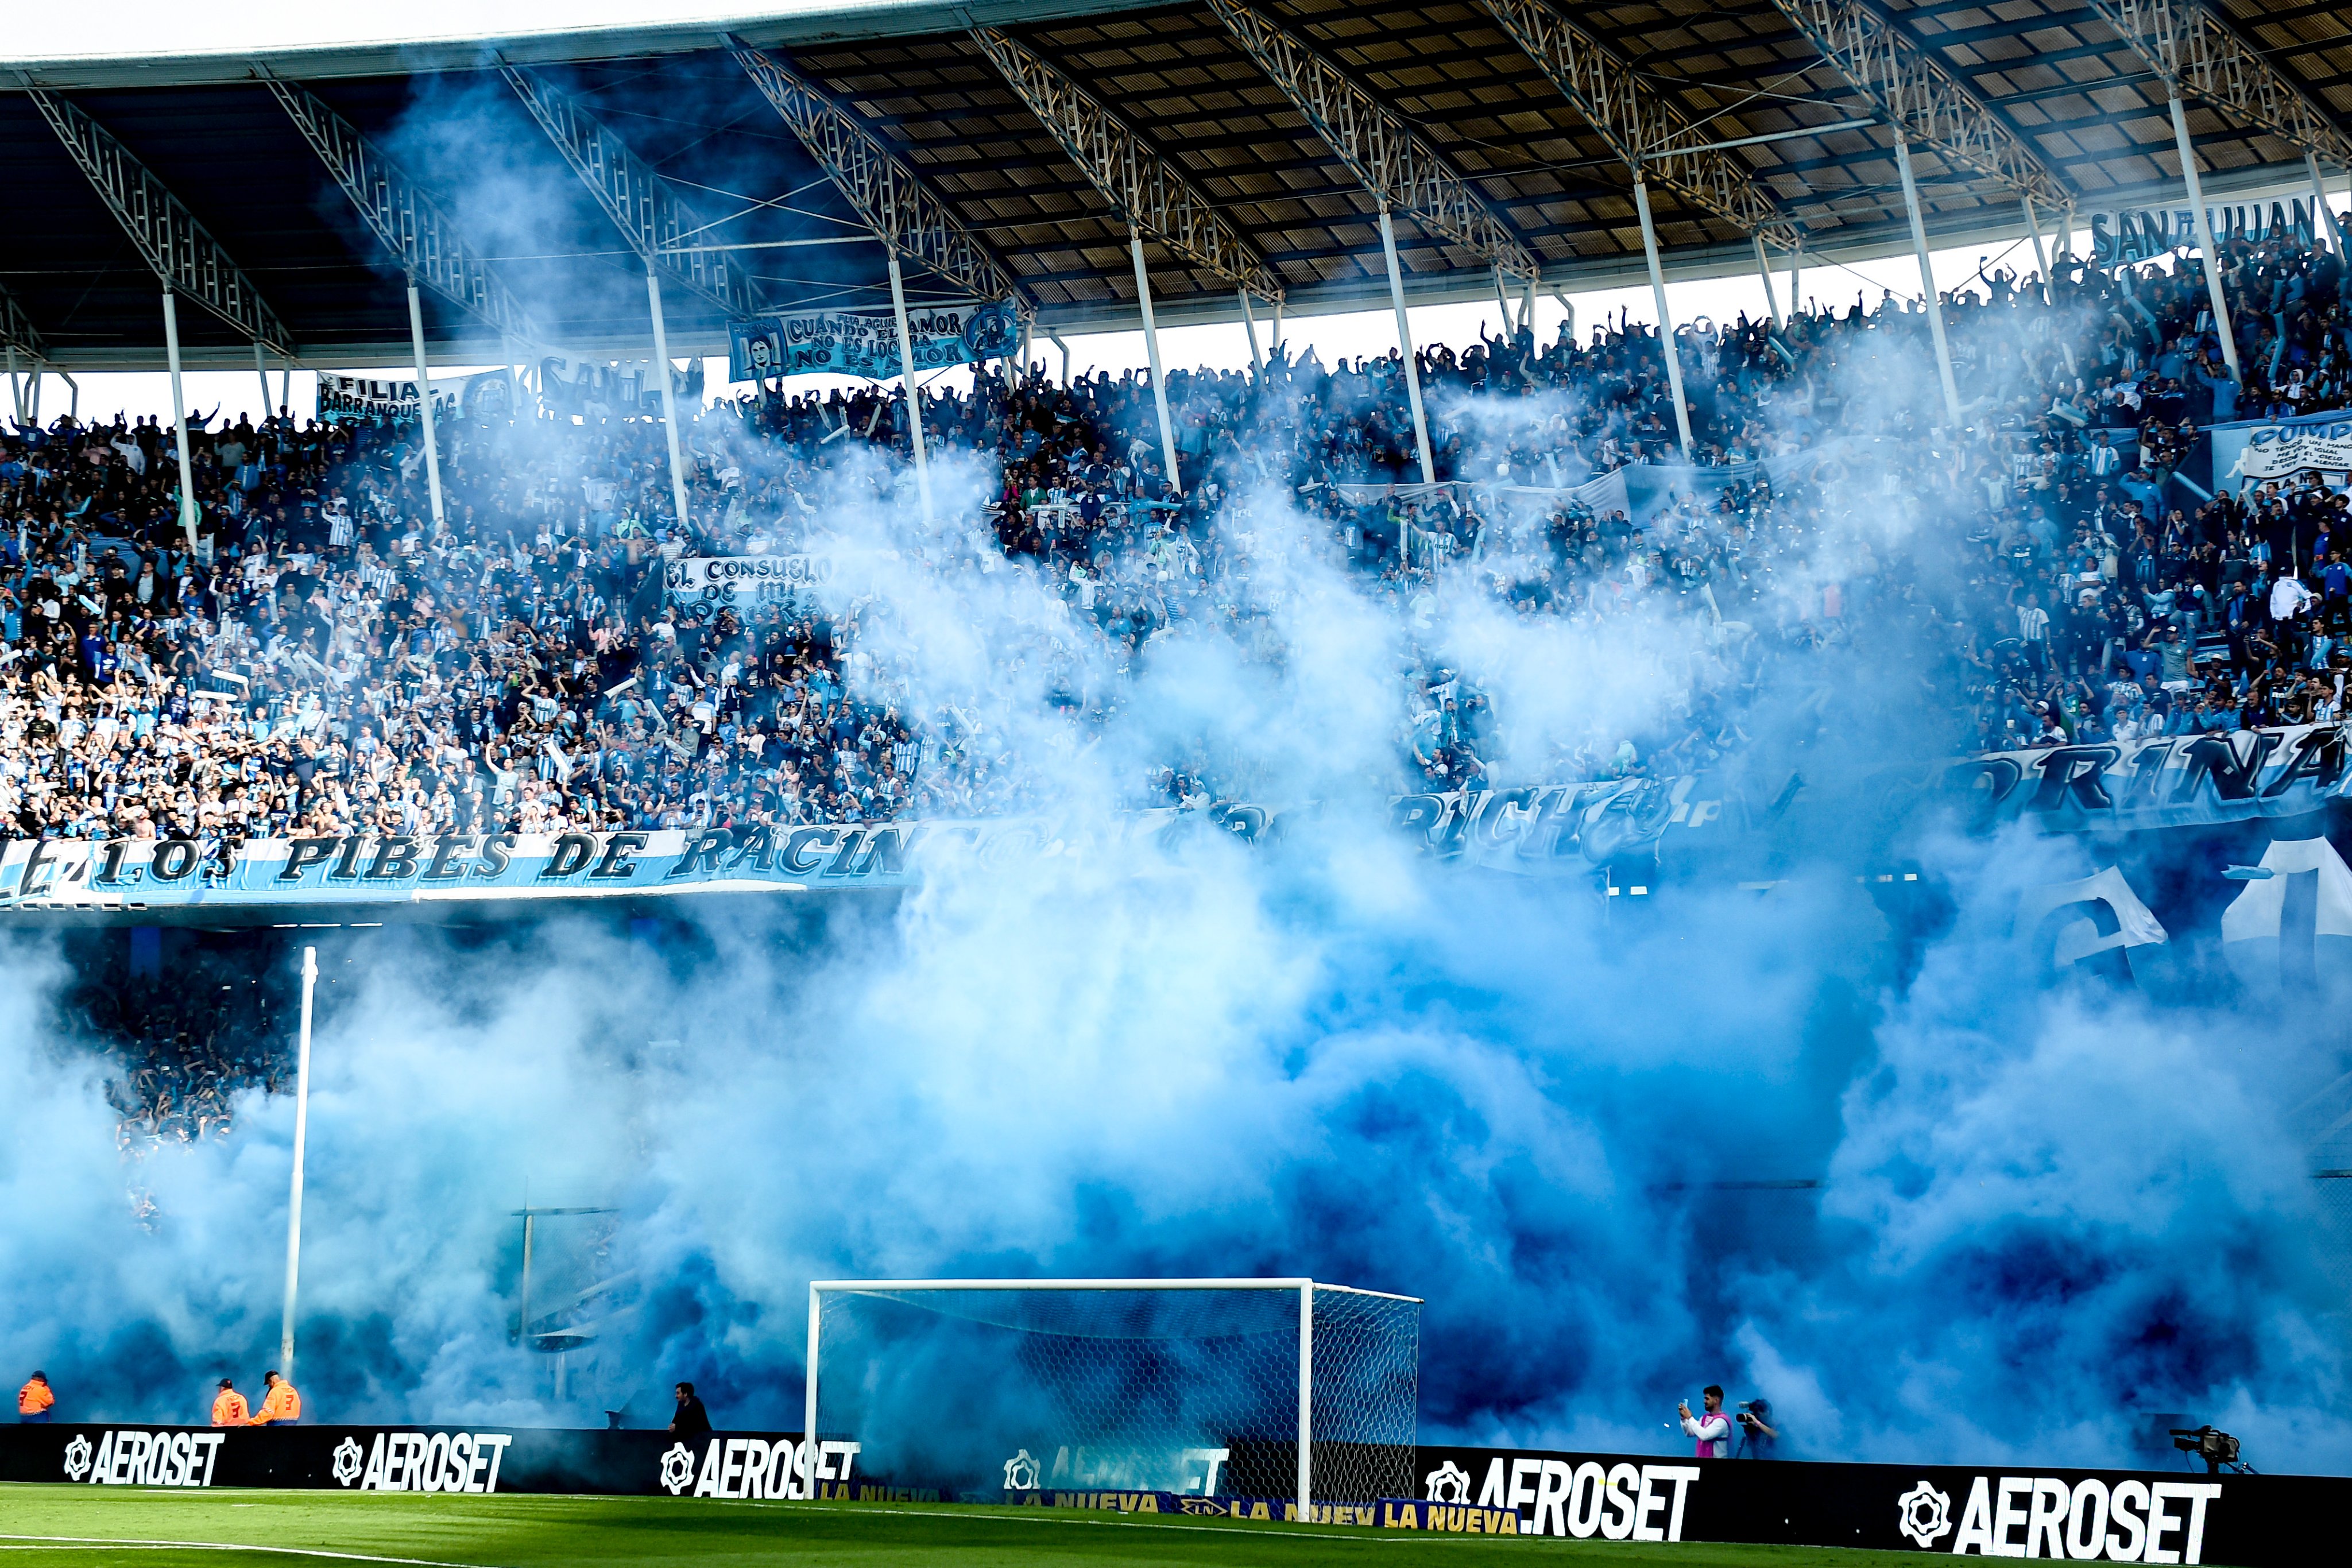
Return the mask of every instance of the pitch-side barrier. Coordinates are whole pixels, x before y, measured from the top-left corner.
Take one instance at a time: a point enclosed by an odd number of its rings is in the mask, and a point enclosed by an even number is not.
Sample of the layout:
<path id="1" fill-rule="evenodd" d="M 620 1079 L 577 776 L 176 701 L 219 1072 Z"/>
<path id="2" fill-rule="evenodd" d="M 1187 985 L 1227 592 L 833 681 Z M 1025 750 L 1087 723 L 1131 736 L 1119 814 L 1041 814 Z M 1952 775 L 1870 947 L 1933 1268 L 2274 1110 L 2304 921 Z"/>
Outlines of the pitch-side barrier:
<path id="1" fill-rule="evenodd" d="M 2352 1501 L 2352 1478 L 2053 1469 L 2022 1465 L 1966 1467 L 1687 1459 L 1640 1456 L 1432 1447 L 1417 1450 L 1420 1497 L 1316 1505 L 1309 1523 L 1460 1534 L 1566 1536 L 1600 1542 L 1780 1543 L 2057 1560 L 2269 1568 L 2308 1562 L 2316 1543 L 2334 1540 Z M 243 1487 L 454 1493 L 579 1493 L 756 1500 L 800 1499 L 808 1456 L 798 1434 L 351 1427 L 212 1429 L 132 1425 L 37 1425 L 0 1427 L 0 1481 L 184 1489 Z M 869 1503 L 959 1501 L 1117 1512 L 1299 1521 L 1296 1501 L 1051 1483 L 975 1493 L 905 1486 L 863 1473 L 859 1444 L 827 1438 L 817 1443 L 813 1487 L 820 1500 Z"/>

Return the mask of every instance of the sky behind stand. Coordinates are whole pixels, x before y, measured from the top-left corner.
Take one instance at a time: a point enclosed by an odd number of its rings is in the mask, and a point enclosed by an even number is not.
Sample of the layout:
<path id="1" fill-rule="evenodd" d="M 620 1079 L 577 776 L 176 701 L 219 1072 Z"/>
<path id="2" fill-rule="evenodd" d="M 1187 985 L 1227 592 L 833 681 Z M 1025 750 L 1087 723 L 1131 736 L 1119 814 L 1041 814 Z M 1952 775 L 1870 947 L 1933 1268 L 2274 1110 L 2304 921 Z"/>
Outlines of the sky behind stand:
<path id="1" fill-rule="evenodd" d="M 840 0 L 793 0 L 757 6 L 694 0 L 404 0 L 399 6 L 324 7 L 310 0 L 255 0 L 226 12 L 154 0 L 132 0 L 110 8 L 102 29 L 73 8 L 26 6 L 10 18 L 0 51 L 17 59 L 245 53 L 252 50 L 457 38 L 664 23 L 725 20 L 849 8 Z M 1289 319 L 1285 335 L 1293 349 L 1312 344 L 1322 361 L 1387 353 L 1397 342 L 1392 311 L 1378 310 Z M 1825 305 L 1851 306 L 1859 292 L 1875 301 L 1885 288 L 1914 298 L 1919 293 L 1916 262 L 1900 256 L 1859 264 L 1807 267 L 1799 293 Z M 117 410 L 170 417 L 169 378 L 159 371 L 78 375 L 82 413 L 108 417 Z M 1677 322 L 1759 314 L 1767 308 L 1761 284 L 1752 275 L 1669 285 L 1669 308 Z M 1171 328 L 1160 335 L 1169 368 L 1247 366 L 1250 351 L 1237 323 Z M 1462 349 L 1500 328 L 1499 308 L 1490 301 L 1417 308 L 1411 315 L 1416 340 Z M 184 378 L 189 404 L 200 413 L 218 406 L 231 418 L 259 404 L 259 389 L 250 371 L 191 372 Z M 1139 330 L 1069 337 L 1072 371 L 1131 370 L 1146 363 Z M 2032 246 L 2021 231 L 2007 254 L 1982 244 L 1937 254 L 1933 259 L 1938 287 L 1954 288 L 1968 280 L 1983 259 L 2021 272 L 2033 270 Z M 1626 310 L 1636 323 L 1655 321 L 1651 291 L 1638 286 L 1570 292 L 1580 338 L 1602 318 Z M 317 365 L 293 373 L 290 404 L 299 418 L 315 408 L 315 371 L 408 374 L 405 363 Z M 1551 341 L 1565 314 L 1557 299 L 1538 303 L 1536 326 L 1543 341 Z M 43 390 L 43 417 L 68 409 L 73 395 L 53 378 Z M 748 389 L 728 387 L 724 361 L 706 362 L 707 384 L 714 397 Z M 801 392 L 856 384 L 844 377 L 796 377 L 788 390 Z M 1040 337 L 1034 355 L 1058 377 L 1062 356 Z M 909 0 L 868 0 L 873 9 L 893 9 Z M 455 374 L 479 367 L 435 365 L 436 371 Z M 1786 295 L 1786 272 L 1773 285 Z"/>

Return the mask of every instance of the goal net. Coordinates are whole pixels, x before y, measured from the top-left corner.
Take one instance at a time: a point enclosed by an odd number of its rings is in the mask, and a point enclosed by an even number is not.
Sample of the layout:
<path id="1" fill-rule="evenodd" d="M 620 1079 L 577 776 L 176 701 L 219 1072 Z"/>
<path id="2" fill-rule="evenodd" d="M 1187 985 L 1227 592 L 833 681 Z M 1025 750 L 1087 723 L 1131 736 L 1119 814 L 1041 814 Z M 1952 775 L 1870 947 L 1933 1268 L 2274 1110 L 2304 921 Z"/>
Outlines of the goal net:
<path id="1" fill-rule="evenodd" d="M 1298 1280 L 819 1281 L 811 1286 L 807 1430 L 820 1439 L 858 1444 L 857 1474 L 968 1497 L 1022 1490 L 1131 1490 L 1339 1503 L 1412 1495 L 1419 1354 L 1419 1300 Z"/>

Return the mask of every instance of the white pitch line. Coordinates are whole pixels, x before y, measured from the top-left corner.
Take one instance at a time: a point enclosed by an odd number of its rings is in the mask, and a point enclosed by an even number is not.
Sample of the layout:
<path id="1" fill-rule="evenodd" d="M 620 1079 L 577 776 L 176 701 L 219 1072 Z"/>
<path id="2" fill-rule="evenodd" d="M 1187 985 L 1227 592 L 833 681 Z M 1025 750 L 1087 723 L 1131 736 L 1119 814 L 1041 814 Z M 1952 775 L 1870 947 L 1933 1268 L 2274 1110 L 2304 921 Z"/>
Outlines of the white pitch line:
<path id="1" fill-rule="evenodd" d="M 0 1533 L 0 1542 L 23 1542 L 26 1545 L 12 1549 L 31 1550 L 42 1545 L 87 1546 L 96 1548 L 247 1552 L 349 1562 L 399 1565 L 403 1568 L 484 1568 L 484 1565 L 312 1549 L 253 1544 L 146 1539 L 95 1538 Z"/>

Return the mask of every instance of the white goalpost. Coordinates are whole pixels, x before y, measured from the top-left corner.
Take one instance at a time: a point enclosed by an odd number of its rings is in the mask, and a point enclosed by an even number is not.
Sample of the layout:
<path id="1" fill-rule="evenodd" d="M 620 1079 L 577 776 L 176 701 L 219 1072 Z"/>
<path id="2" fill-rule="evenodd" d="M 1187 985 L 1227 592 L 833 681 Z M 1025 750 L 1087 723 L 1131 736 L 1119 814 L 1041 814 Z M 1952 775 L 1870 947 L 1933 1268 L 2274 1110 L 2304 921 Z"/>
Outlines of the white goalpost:
<path id="1" fill-rule="evenodd" d="M 1420 1299 L 1297 1278 L 821 1281 L 810 1284 L 804 1453 L 817 1454 L 821 1438 L 856 1441 L 863 1471 L 897 1484 L 935 1485 L 961 1493 L 1071 1489 L 1156 1490 L 1296 1499 L 1302 1518 L 1318 1502 L 1361 1502 L 1412 1493 L 1418 1392 Z M 815 1495 L 817 1476 L 803 1458 L 803 1495 Z"/>

